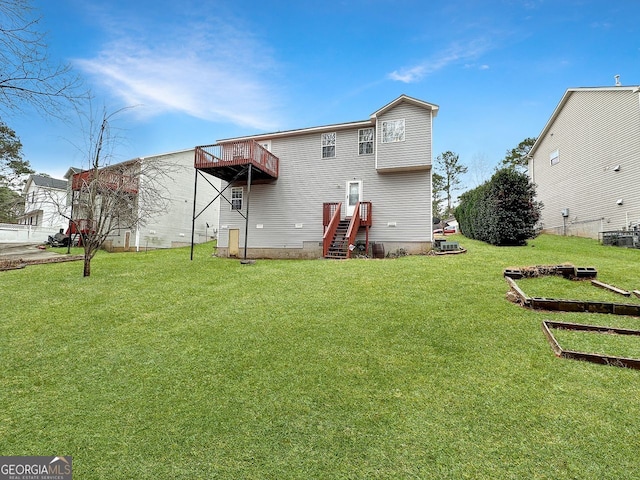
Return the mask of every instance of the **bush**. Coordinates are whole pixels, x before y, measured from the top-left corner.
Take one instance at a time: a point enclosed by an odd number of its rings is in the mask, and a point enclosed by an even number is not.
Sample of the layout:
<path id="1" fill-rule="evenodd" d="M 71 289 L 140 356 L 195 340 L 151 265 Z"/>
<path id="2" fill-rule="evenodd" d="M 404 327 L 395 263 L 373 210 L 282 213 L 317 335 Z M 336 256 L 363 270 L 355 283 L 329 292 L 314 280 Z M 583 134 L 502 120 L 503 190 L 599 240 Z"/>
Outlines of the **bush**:
<path id="1" fill-rule="evenodd" d="M 527 239 L 537 237 L 536 225 L 540 217 L 542 204 L 534 200 L 535 196 L 535 186 L 529 180 L 527 175 L 510 168 L 504 168 L 496 172 L 489 181 L 473 190 L 467 192 L 460 197 L 460 204 L 455 211 L 455 216 L 459 224 L 460 230 L 465 236 L 495 245 L 525 245 Z"/>

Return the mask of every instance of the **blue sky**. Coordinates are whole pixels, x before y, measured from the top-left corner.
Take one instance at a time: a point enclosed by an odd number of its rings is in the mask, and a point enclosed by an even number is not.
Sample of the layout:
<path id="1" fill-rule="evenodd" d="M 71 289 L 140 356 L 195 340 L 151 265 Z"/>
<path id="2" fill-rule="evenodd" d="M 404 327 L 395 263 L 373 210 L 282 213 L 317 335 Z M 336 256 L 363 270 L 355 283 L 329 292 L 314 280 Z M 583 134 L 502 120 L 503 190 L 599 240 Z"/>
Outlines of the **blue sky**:
<path id="1" fill-rule="evenodd" d="M 464 180 L 466 188 L 474 187 L 489 177 L 495 165 L 524 138 L 538 135 L 567 88 L 586 86 L 613 86 L 617 74 L 624 85 L 640 85 L 640 2 L 636 0 L 599 1 L 591 0 L 452 0 L 448 1 L 394 0 L 294 1 L 126 0 L 32 0 L 41 15 L 51 59 L 73 65 L 95 97 L 94 104 L 112 111 L 134 105 L 114 121 L 123 140 L 117 145 L 117 161 L 211 144 L 222 138 L 361 120 L 403 93 L 440 106 L 438 117 L 434 120 L 434 156 L 450 149 L 470 169 Z M 60 178 L 69 166 L 86 166 L 81 127 L 32 114 L 4 119 L 19 135 L 26 157 L 37 171 Z"/>

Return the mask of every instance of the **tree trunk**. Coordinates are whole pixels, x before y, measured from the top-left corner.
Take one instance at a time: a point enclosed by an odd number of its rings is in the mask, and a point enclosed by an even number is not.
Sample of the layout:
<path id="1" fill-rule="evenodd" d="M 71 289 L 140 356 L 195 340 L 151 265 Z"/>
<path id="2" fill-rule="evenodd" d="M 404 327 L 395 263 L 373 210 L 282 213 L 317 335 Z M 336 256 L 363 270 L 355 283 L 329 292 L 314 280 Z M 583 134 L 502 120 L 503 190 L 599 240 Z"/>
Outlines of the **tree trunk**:
<path id="1" fill-rule="evenodd" d="M 91 275 L 90 274 L 91 256 L 85 254 L 84 259 L 84 264 L 83 277 L 87 277 Z"/>

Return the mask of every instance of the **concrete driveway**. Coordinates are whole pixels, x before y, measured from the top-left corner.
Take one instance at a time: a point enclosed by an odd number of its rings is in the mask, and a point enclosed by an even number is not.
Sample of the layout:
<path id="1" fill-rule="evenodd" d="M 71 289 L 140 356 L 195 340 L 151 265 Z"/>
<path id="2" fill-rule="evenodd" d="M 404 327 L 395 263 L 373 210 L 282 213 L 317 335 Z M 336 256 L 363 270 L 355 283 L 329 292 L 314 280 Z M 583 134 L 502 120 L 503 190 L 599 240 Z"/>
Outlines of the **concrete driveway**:
<path id="1" fill-rule="evenodd" d="M 0 243 L 0 260 L 16 260 L 20 259 L 25 263 L 47 263 L 51 261 L 71 260 L 71 258 L 65 254 L 60 254 L 47 249 L 43 250 L 36 247 L 42 243 Z M 77 256 L 72 256 L 75 261 Z"/>

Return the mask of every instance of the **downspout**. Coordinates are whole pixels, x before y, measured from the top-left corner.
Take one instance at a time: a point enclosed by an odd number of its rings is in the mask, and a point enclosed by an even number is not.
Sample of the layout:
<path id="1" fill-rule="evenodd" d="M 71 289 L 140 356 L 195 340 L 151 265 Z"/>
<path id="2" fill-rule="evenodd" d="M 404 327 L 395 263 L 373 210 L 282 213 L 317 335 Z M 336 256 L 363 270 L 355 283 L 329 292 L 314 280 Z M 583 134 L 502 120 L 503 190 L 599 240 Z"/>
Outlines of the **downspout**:
<path id="1" fill-rule="evenodd" d="M 378 152 L 379 148 L 378 146 L 377 125 L 377 118 L 375 123 L 373 129 L 374 127 L 374 165 L 375 169 L 377 170 L 378 166 Z"/>
<path id="2" fill-rule="evenodd" d="M 430 158 L 429 157 L 430 164 L 430 204 L 428 210 L 430 213 L 430 219 L 428 228 L 429 232 L 429 239 L 432 247 L 434 242 L 433 233 L 434 222 L 433 219 L 433 206 L 434 202 L 433 189 L 433 129 L 433 110 L 430 110 L 430 141 L 429 146 Z"/>

